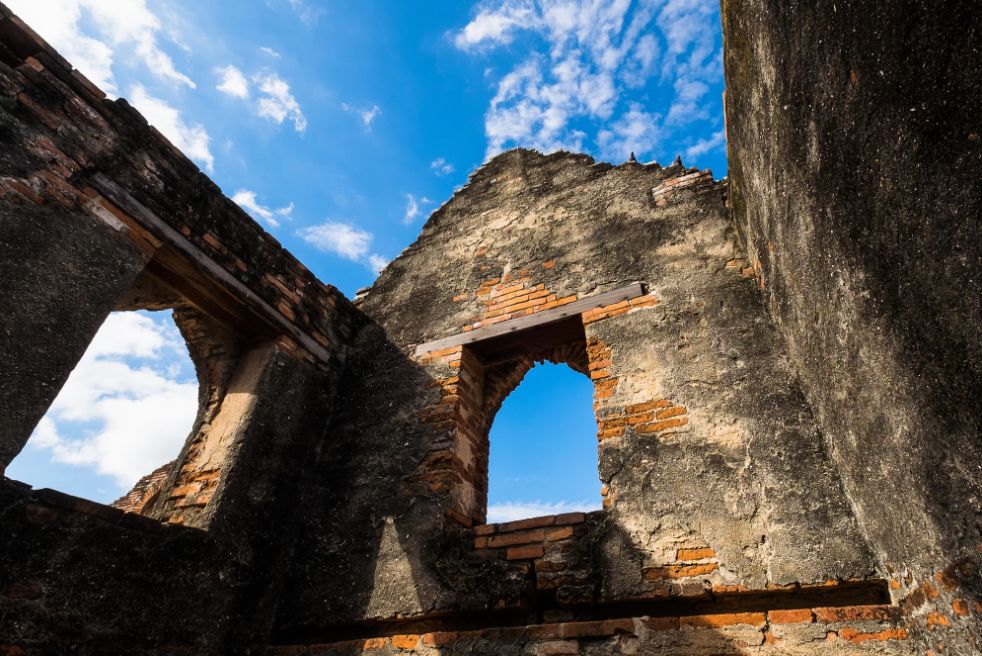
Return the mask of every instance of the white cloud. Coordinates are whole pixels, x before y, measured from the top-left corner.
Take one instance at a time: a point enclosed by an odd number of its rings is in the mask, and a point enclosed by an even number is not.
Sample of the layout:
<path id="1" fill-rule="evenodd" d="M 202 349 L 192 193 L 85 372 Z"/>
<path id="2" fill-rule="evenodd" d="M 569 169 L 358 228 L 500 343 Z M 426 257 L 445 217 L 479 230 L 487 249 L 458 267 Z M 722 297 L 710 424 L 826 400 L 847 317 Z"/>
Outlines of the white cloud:
<path id="1" fill-rule="evenodd" d="M 315 25 L 324 13 L 324 9 L 316 6 L 312 6 L 305 0 L 287 0 L 287 2 L 300 21 L 309 27 Z"/>
<path id="2" fill-rule="evenodd" d="M 294 208 L 293 202 L 284 207 L 274 209 L 260 204 L 257 200 L 255 192 L 244 189 L 240 189 L 235 192 L 230 199 L 241 207 L 254 217 L 264 222 L 273 228 L 279 227 L 280 223 L 277 217 L 289 218 Z"/>
<path id="3" fill-rule="evenodd" d="M 377 274 L 387 265 L 389 261 L 386 257 L 376 254 L 371 254 L 368 259 L 368 264 L 372 271 Z"/>
<path id="4" fill-rule="evenodd" d="M 667 125 L 682 125 L 708 117 L 708 113 L 702 105 L 702 100 L 708 91 L 708 85 L 698 80 L 677 79 L 675 83 L 676 96 L 670 108 L 666 121 Z"/>
<path id="5" fill-rule="evenodd" d="M 444 157 L 440 157 L 431 162 L 430 167 L 437 176 L 445 176 L 454 172 L 455 168 L 452 164 L 446 161 Z"/>
<path id="6" fill-rule="evenodd" d="M 263 46 L 259 48 L 261 52 L 274 59 L 281 59 L 281 54 L 275 50 L 267 46 Z"/>
<path id="7" fill-rule="evenodd" d="M 640 157 L 653 154 L 648 149 L 659 147 L 657 136 L 672 133 L 666 128 L 708 118 L 705 97 L 710 84 L 721 80 L 718 15 L 713 3 L 700 0 L 488 0 L 480 4 L 472 20 L 454 35 L 454 45 L 467 52 L 484 52 L 523 37 L 522 50 L 532 52 L 497 78 L 495 93 L 484 118 L 488 157 L 514 146 L 532 147 L 542 151 L 581 150 L 591 137 L 603 152 L 628 152 L 634 148 Z M 673 99 L 667 112 L 658 116 L 661 124 L 642 132 L 639 113 L 652 115 L 643 108 L 630 103 L 625 91 L 657 82 L 666 86 Z M 653 80 L 660 70 L 662 79 Z"/>
<path id="8" fill-rule="evenodd" d="M 598 134 L 598 142 L 604 157 L 617 162 L 626 160 L 631 153 L 651 153 L 659 142 L 659 115 L 646 113 L 638 103 L 632 103 L 628 111 L 611 124 L 610 128 L 601 130 Z"/>
<path id="9" fill-rule="evenodd" d="M 327 221 L 321 224 L 307 227 L 300 230 L 296 233 L 304 240 L 323 252 L 333 253 L 353 261 L 359 261 L 368 254 L 373 238 L 372 234 L 348 223 Z"/>
<path id="10" fill-rule="evenodd" d="M 600 502 L 580 501 L 570 502 L 566 501 L 554 502 L 532 501 L 509 501 L 489 505 L 487 511 L 487 523 L 494 523 L 506 522 L 529 518 L 573 512 L 588 512 L 601 509 Z"/>
<path id="11" fill-rule="evenodd" d="M 404 224 L 411 224 L 420 214 L 420 209 L 417 201 L 413 194 L 409 194 L 405 194 L 406 204 L 406 209 L 403 220 Z"/>
<path id="12" fill-rule="evenodd" d="M 150 72 L 163 79 L 193 88 L 196 84 L 185 74 L 178 71 L 171 57 L 160 48 L 158 41 L 161 23 L 157 16 L 147 8 L 145 0 L 49 0 L 42 2 L 35 0 L 8 0 L 7 5 L 107 94 L 114 96 L 118 90 L 112 70 L 115 57 L 132 55 L 144 64 Z M 95 28 L 94 34 L 83 28 L 89 25 Z"/>
<path id="13" fill-rule="evenodd" d="M 507 1 L 495 9 L 486 8 L 480 11 L 457 35 L 454 40 L 457 47 L 465 50 L 489 42 L 500 44 L 508 43 L 512 40 L 514 32 L 527 27 L 538 19 L 531 2 Z"/>
<path id="14" fill-rule="evenodd" d="M 150 124 L 154 126 L 178 148 L 191 158 L 203 164 L 210 173 L 214 169 L 214 159 L 209 147 L 210 138 L 204 127 L 197 123 L 188 123 L 183 120 L 179 111 L 163 100 L 150 96 L 141 84 L 132 86 L 129 101 L 140 111 Z"/>
<path id="15" fill-rule="evenodd" d="M 141 477 L 177 456 L 189 433 L 197 410 L 198 384 L 176 375 L 180 362 L 190 365 L 184 342 L 173 323 L 165 317 L 154 318 L 142 313 L 125 312 L 109 316 L 33 434 L 27 445 L 51 452 L 52 459 L 61 463 L 91 468 L 116 480 L 122 490 L 128 489 Z"/>
<path id="16" fill-rule="evenodd" d="M 341 108 L 346 112 L 353 113 L 357 115 L 366 129 L 370 131 L 372 124 L 378 116 L 382 113 L 380 107 L 374 103 L 371 107 L 356 107 L 345 103 L 341 103 Z"/>
<path id="17" fill-rule="evenodd" d="M 245 99 L 249 97 L 249 83 L 242 71 L 232 65 L 217 68 L 215 72 L 219 75 L 220 79 L 219 83 L 215 88 L 221 92 L 236 98 Z"/>
<path id="18" fill-rule="evenodd" d="M 288 84 L 274 73 L 265 72 L 255 75 L 252 80 L 258 87 L 261 96 L 258 101 L 257 107 L 259 115 L 280 124 L 288 118 L 293 121 L 295 130 L 299 132 L 305 132 L 307 125 L 307 120 L 302 111 L 301 107 L 291 92 Z"/>
<path id="19" fill-rule="evenodd" d="M 713 151 L 725 145 L 725 134 L 724 130 L 720 130 L 709 137 L 698 141 L 685 150 L 686 158 L 697 158 L 705 153 Z"/>

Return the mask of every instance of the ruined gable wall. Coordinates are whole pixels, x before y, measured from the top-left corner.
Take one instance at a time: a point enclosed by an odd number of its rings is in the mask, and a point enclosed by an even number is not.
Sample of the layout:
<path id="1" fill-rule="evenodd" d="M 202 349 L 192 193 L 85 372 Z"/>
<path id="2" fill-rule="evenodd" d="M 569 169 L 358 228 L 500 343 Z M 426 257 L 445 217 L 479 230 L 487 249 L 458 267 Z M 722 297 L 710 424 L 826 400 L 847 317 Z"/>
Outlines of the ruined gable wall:
<path id="1" fill-rule="evenodd" d="M 329 626 L 477 611 L 534 615 L 528 591 L 568 608 L 623 599 L 682 599 L 773 585 L 864 579 L 876 570 L 776 333 L 760 301 L 758 280 L 737 251 L 724 205 L 724 187 L 707 173 L 676 167 L 595 164 L 589 157 L 516 150 L 491 160 L 426 224 L 419 239 L 386 269 L 359 306 L 374 322 L 358 335 L 316 477 L 321 489 L 308 491 L 309 530 L 298 550 L 294 576 L 279 607 L 280 641 L 327 633 Z M 488 396 L 490 355 L 466 346 L 416 354 L 421 343 L 553 310 L 639 281 L 648 285 L 643 295 L 577 316 L 592 378 L 599 424 L 599 475 L 606 489 L 606 510 L 586 524 L 580 544 L 588 564 L 559 583 L 547 575 L 535 541 L 538 530 L 547 544 L 573 532 L 547 526 L 512 541 L 465 528 L 481 514 L 467 514 L 465 501 L 481 495 L 460 482 L 482 468 L 480 404 L 467 401 Z M 571 356 L 546 350 L 541 357 L 566 362 Z M 508 544 L 532 546 L 508 558 Z"/>
<path id="2" fill-rule="evenodd" d="M 295 512 L 297 494 L 329 418 L 347 341 L 362 316 L 337 290 L 321 283 L 122 100 L 109 101 L 0 4 L 0 336 L 0 465 L 5 466 L 18 452 L 110 310 L 172 307 L 193 355 L 202 385 L 199 420 L 161 489 L 151 514 L 166 523 L 48 490 L 34 490 L 4 477 L 0 486 L 0 653 L 243 653 L 264 648 L 282 576 L 302 514 Z"/>
<path id="3" fill-rule="evenodd" d="M 982 633 L 978 611 L 980 551 L 982 547 L 982 404 L 982 301 L 978 274 L 982 260 L 982 140 L 982 97 L 979 6 L 977 2 L 853 2 L 791 3 L 762 0 L 726 0 L 723 4 L 727 91 L 726 106 L 734 219 L 763 282 L 763 295 L 782 333 L 864 530 L 886 568 L 899 580 L 897 593 L 926 634 L 924 648 L 977 654 Z"/>

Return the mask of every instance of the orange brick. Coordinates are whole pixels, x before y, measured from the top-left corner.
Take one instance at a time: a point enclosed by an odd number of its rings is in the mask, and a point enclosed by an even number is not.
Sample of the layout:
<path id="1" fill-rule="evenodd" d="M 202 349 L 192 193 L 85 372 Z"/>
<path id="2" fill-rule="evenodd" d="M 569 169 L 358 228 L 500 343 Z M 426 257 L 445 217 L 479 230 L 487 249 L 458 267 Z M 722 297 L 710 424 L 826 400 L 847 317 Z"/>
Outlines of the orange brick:
<path id="1" fill-rule="evenodd" d="M 558 526 L 570 525 L 583 523 L 585 521 L 586 517 L 585 513 L 581 512 L 572 512 L 560 514 L 555 516 L 555 524 Z"/>
<path id="2" fill-rule="evenodd" d="M 463 293 L 465 294 L 460 294 L 452 297 L 452 301 L 454 302 L 458 302 L 466 300 L 470 295 L 467 293 Z"/>
<path id="3" fill-rule="evenodd" d="M 934 628 L 940 626 L 950 626 L 950 621 L 948 617 L 937 612 L 930 612 L 926 618 L 926 622 L 929 628 Z"/>
<path id="4" fill-rule="evenodd" d="M 899 640 L 906 639 L 907 635 L 906 629 L 902 628 L 896 628 L 873 633 L 863 633 L 851 628 L 843 628 L 838 633 L 841 638 L 854 643 L 859 643 L 871 640 Z"/>
<path id="5" fill-rule="evenodd" d="M 510 561 L 515 560 L 521 560 L 541 558 L 544 554 L 544 547 L 541 545 L 526 545 L 528 546 L 513 547 L 508 549 L 506 553 L 506 559 Z"/>
<path id="6" fill-rule="evenodd" d="M 419 635 L 411 634 L 404 634 L 392 636 L 391 641 L 393 647 L 401 649 L 415 649 L 419 641 L 420 637 Z"/>
<path id="7" fill-rule="evenodd" d="M 650 630 L 675 630 L 679 628 L 680 624 L 680 617 L 652 617 L 644 620 L 645 626 Z"/>
<path id="8" fill-rule="evenodd" d="M 494 288 L 491 294 L 491 298 L 499 298 L 503 296 L 517 291 L 529 289 L 524 284 L 520 283 L 501 287 Z"/>
<path id="9" fill-rule="evenodd" d="M 789 609 L 787 610 L 776 610 L 768 611 L 767 615 L 770 622 L 776 624 L 799 623 L 809 623 L 813 621 L 813 615 L 811 609 Z"/>
<path id="10" fill-rule="evenodd" d="M 969 609 L 967 604 L 964 600 L 956 599 L 951 602 L 951 607 L 953 612 L 957 615 L 963 617 L 969 615 Z"/>
<path id="11" fill-rule="evenodd" d="M 542 265 L 544 269 L 550 269 L 554 268 L 556 263 L 555 260 L 551 260 L 544 262 L 543 265 Z"/>
<path id="12" fill-rule="evenodd" d="M 648 581 L 664 579 L 672 579 L 706 575 L 718 569 L 718 563 L 702 563 L 704 564 L 682 565 L 668 565 L 660 567 L 651 567 L 643 569 L 643 578 Z"/>
<path id="13" fill-rule="evenodd" d="M 479 525 L 474 528 L 474 536 L 482 536 L 489 535 L 495 533 L 497 529 L 497 525 L 489 525 Z"/>
<path id="14" fill-rule="evenodd" d="M 569 526 L 562 527 L 546 530 L 545 537 L 546 541 L 555 541 L 570 538 L 573 534 L 573 528 Z"/>
<path id="15" fill-rule="evenodd" d="M 539 643 L 537 652 L 546 656 L 558 656 L 579 654 L 579 645 L 577 640 L 556 640 Z"/>
<path id="16" fill-rule="evenodd" d="M 386 646 L 387 639 L 379 637 L 380 638 L 373 638 L 365 639 L 362 644 L 362 649 L 367 650 L 380 650 Z"/>
<path id="17" fill-rule="evenodd" d="M 494 548 L 533 543 L 541 543 L 545 538 L 545 533 L 543 529 L 534 529 L 530 531 L 520 532 L 491 536 L 488 543 L 490 547 Z"/>
<path id="18" fill-rule="evenodd" d="M 713 549 L 706 547 L 700 548 L 681 548 L 677 550 L 677 560 L 683 561 L 707 559 L 716 557 L 716 553 Z"/>
<path id="19" fill-rule="evenodd" d="M 897 608 L 885 605 L 862 605 L 864 606 L 832 607 L 813 608 L 816 621 L 824 623 L 854 621 L 889 620 L 896 617 Z"/>
<path id="20" fill-rule="evenodd" d="M 764 626 L 766 622 L 765 614 L 762 612 L 746 612 L 742 613 L 712 614 L 704 615 L 684 616 L 680 618 L 680 625 L 685 626 L 705 628 L 710 627 L 719 627 L 743 624 L 751 625 L 759 628 Z"/>
<path id="21" fill-rule="evenodd" d="M 203 240 L 213 248 L 217 250 L 223 250 L 223 246 L 216 236 L 209 232 L 203 235 Z"/>
<path id="22" fill-rule="evenodd" d="M 497 525 L 497 532 L 504 533 L 531 529 L 554 525 L 555 520 L 555 516 L 545 516 L 520 520 L 504 523 Z"/>
<path id="23" fill-rule="evenodd" d="M 610 438 L 619 437 L 623 436 L 625 432 L 625 428 L 615 428 L 611 429 L 603 430 L 598 433 L 598 439 L 602 441 Z"/>
<path id="24" fill-rule="evenodd" d="M 688 417 L 678 417 L 652 423 L 639 425 L 637 428 L 638 432 L 647 433 L 658 432 L 672 428 L 680 427 L 688 423 Z"/>
<path id="25" fill-rule="evenodd" d="M 460 634 L 457 632 L 435 632 L 427 633 L 422 636 L 423 643 L 428 646 L 444 646 L 452 644 L 460 638 Z"/>
<path id="26" fill-rule="evenodd" d="M 644 412 L 660 408 L 670 407 L 673 404 L 667 400 L 657 400 L 655 401 L 651 401 L 635 404 L 627 407 L 625 411 L 629 414 L 632 414 L 640 412 Z"/>
<path id="27" fill-rule="evenodd" d="M 686 414 L 688 410 L 683 406 L 677 406 L 660 410 L 654 413 L 657 419 L 665 419 Z"/>

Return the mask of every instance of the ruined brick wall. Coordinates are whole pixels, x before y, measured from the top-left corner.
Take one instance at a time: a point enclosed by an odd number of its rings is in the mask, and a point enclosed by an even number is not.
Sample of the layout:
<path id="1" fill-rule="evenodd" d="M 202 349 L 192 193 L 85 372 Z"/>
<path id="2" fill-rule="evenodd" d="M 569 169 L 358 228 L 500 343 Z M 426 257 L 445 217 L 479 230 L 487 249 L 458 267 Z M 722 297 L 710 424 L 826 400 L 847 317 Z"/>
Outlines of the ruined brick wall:
<path id="1" fill-rule="evenodd" d="M 302 516 L 292 512 L 311 457 L 324 435 L 349 337 L 363 318 L 337 290 L 320 282 L 124 102 L 110 101 L 0 4 L 0 336 L 0 463 L 4 468 L 21 448 L 110 310 L 171 308 L 196 367 L 200 386 L 198 418 L 174 464 L 112 508 L 3 479 L 0 489 L 0 653 L 235 653 L 264 649 L 279 586 Z"/>
<path id="2" fill-rule="evenodd" d="M 788 343 L 788 350 L 861 524 L 884 567 L 898 582 L 894 593 L 912 619 L 924 652 L 974 654 L 982 650 L 982 616 L 978 615 L 982 561 L 982 339 L 982 303 L 978 272 L 982 262 L 982 139 L 982 63 L 979 3 L 968 1 L 790 3 L 761 0 L 728 0 L 723 3 L 727 93 L 726 110 L 734 219 L 759 276 L 767 306 Z"/>
<path id="3" fill-rule="evenodd" d="M 726 185 L 685 166 L 601 165 L 584 156 L 516 150 L 489 161 L 426 224 L 419 239 L 388 267 L 358 305 L 373 321 L 357 334 L 326 443 L 304 503 L 309 518 L 279 610 L 272 642 L 301 653 L 453 653 L 468 648 L 480 653 L 618 653 L 622 649 L 675 649 L 665 653 L 711 653 L 730 640 L 727 627 L 749 621 L 742 639 L 780 654 L 821 636 L 826 653 L 906 653 L 905 629 L 896 625 L 896 608 L 878 608 L 867 625 L 860 611 L 841 610 L 843 625 L 814 624 L 812 609 L 884 603 L 888 587 L 853 516 L 822 436 L 762 301 L 759 277 L 738 248 L 725 205 Z M 548 517 L 502 526 L 485 526 L 488 429 L 501 402 L 537 360 L 567 363 L 593 381 L 604 510 L 585 517 Z M 644 617 L 664 615 L 684 618 L 650 622 L 671 632 L 651 633 Z M 784 620 L 806 624 L 799 633 L 778 627 Z"/>
<path id="4" fill-rule="evenodd" d="M 924 323 L 904 345 L 937 385 L 920 388 L 916 377 L 890 378 L 891 390 L 921 394 L 947 433 L 928 433 L 929 421 L 911 423 L 913 437 L 890 442 L 891 417 L 920 417 L 921 407 L 883 401 L 883 373 L 899 362 L 877 344 L 875 314 L 842 314 L 850 280 L 896 281 L 856 262 L 883 244 L 895 258 L 905 241 L 878 243 L 858 229 L 858 253 L 787 229 L 782 202 L 807 212 L 808 179 L 768 179 L 795 171 L 800 160 L 779 150 L 804 145 L 772 100 L 787 92 L 774 69 L 789 34 L 802 37 L 801 58 L 821 50 L 823 30 L 839 20 L 820 7 L 815 31 L 798 11 L 747 2 L 727 3 L 728 107 L 734 187 L 683 165 L 599 164 L 585 156 L 514 150 L 487 162 L 427 223 L 418 240 L 386 269 L 357 308 L 312 276 L 123 101 L 110 102 L 0 4 L 0 335 L 0 463 L 15 455 L 107 314 L 114 309 L 173 307 L 202 383 L 198 420 L 173 467 L 116 509 L 3 479 L 0 491 L 0 652 L 19 653 L 535 654 L 872 654 L 971 653 L 978 630 L 978 508 L 973 349 L 974 298 L 946 297 L 962 317 L 940 322 L 942 347 Z M 488 429 L 504 397 L 541 360 L 564 363 L 593 381 L 603 511 L 486 525 Z M 824 198 L 858 198 L 856 186 L 842 175 Z M 898 317 L 937 307 L 920 294 Z M 839 297 L 824 287 L 829 267 L 843 277 Z M 857 357 L 844 369 L 828 362 L 840 351 Z M 908 453 L 927 458 L 913 476 Z M 838 332 L 830 331 L 824 307 L 833 307 Z M 951 450 L 928 450 L 928 434 Z M 932 276 L 955 267 L 942 257 Z M 971 195 L 950 200 L 977 208 Z M 837 217 L 829 232 L 852 225 Z M 845 215 L 830 201 L 828 217 Z M 888 11 L 886 25 L 905 24 Z"/>

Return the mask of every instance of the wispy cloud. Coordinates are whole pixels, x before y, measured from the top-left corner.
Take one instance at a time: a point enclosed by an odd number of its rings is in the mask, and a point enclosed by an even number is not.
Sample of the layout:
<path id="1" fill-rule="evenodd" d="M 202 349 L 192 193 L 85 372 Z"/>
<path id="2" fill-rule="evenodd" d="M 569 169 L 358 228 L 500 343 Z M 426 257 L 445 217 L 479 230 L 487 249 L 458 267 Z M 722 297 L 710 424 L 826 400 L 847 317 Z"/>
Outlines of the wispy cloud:
<path id="1" fill-rule="evenodd" d="M 142 85 L 137 84 L 131 88 L 129 100 L 144 116 L 150 124 L 154 126 L 176 146 L 192 159 L 204 164 L 208 171 L 212 172 L 214 168 L 214 158 L 210 150 L 210 137 L 202 124 L 186 122 L 182 117 L 180 111 L 163 100 L 149 95 Z"/>
<path id="2" fill-rule="evenodd" d="M 296 131 L 301 133 L 305 131 L 307 126 L 307 120 L 298 102 L 291 92 L 289 84 L 273 72 L 265 72 L 253 76 L 253 82 L 257 85 L 260 95 L 257 105 L 258 114 L 278 124 L 282 124 L 287 119 L 292 120 Z"/>
<path id="3" fill-rule="evenodd" d="M 442 177 L 450 174 L 454 172 L 455 168 L 452 164 L 446 161 L 444 157 L 439 157 L 430 163 L 430 167 L 436 175 Z"/>
<path id="4" fill-rule="evenodd" d="M 726 142 L 724 130 L 719 130 L 708 138 L 701 139 L 686 149 L 685 153 L 687 158 L 697 158 L 704 154 L 714 151 L 724 146 Z"/>
<path id="5" fill-rule="evenodd" d="M 368 265 L 373 272 L 377 274 L 381 272 L 389 262 L 389 259 L 377 254 L 371 254 L 368 259 Z"/>
<path id="6" fill-rule="evenodd" d="M 627 111 L 611 124 L 609 129 L 602 129 L 598 134 L 598 144 L 604 157 L 616 161 L 622 161 L 627 159 L 631 153 L 651 153 L 658 143 L 660 133 L 659 124 L 660 116 L 656 114 L 651 114 L 644 112 L 639 103 L 632 103 Z"/>
<path id="7" fill-rule="evenodd" d="M 293 12 L 302 23 L 309 27 L 314 26 L 325 12 L 323 8 L 310 3 L 306 0 L 287 0 L 287 3 Z"/>
<path id="8" fill-rule="evenodd" d="M 215 89 L 221 92 L 236 98 L 245 99 L 249 97 L 249 83 L 242 71 L 233 65 L 222 67 L 214 69 L 219 78 L 219 82 Z"/>
<path id="9" fill-rule="evenodd" d="M 554 502 L 532 501 L 512 501 L 490 504 L 487 510 L 487 523 L 497 523 L 513 521 L 521 519 L 572 512 L 588 512 L 601 509 L 599 502 L 583 501 L 566 501 Z"/>
<path id="10" fill-rule="evenodd" d="M 284 218 L 289 218 L 293 211 L 295 205 L 291 202 L 286 206 L 279 208 L 271 208 L 260 204 L 257 200 L 256 193 L 252 191 L 244 189 L 240 189 L 235 192 L 231 199 L 255 218 L 264 222 L 271 227 L 276 228 L 281 225 L 277 217 Z"/>
<path id="11" fill-rule="evenodd" d="M 297 231 L 298 236 L 322 252 L 334 254 L 349 260 L 363 264 L 377 274 L 389 261 L 383 256 L 370 251 L 374 237 L 372 233 L 348 223 L 327 220 L 320 224 L 306 227 Z"/>
<path id="12" fill-rule="evenodd" d="M 48 451 L 55 462 L 89 468 L 115 479 L 124 492 L 142 476 L 177 456 L 190 431 L 197 409 L 198 384 L 178 371 L 191 368 L 186 347 L 173 322 L 165 316 L 153 317 L 143 313 L 112 313 L 100 329 L 45 416 L 38 425 L 28 443 L 28 447 Z"/>
<path id="13" fill-rule="evenodd" d="M 411 224 L 420 214 L 420 209 L 417 201 L 413 194 L 405 193 L 406 205 L 406 209 L 403 220 L 404 224 Z"/>
<path id="14" fill-rule="evenodd" d="M 161 21 L 147 6 L 145 0 L 130 0 L 126 2 L 108 2 L 104 0 L 55 0 L 47 3 L 34 0 L 8 0 L 6 4 L 56 48 L 75 66 L 108 94 L 114 96 L 119 91 L 112 71 L 116 55 L 126 54 L 141 62 L 154 75 L 164 80 L 192 88 L 196 85 L 191 78 L 177 69 L 172 59 L 160 46 Z"/>
<path id="15" fill-rule="evenodd" d="M 466 50 L 489 44 L 506 44 L 511 42 L 515 32 L 526 28 L 532 23 L 538 23 L 540 19 L 531 2 L 519 1 L 504 2 L 495 8 L 485 7 L 454 37 L 456 47 Z"/>
<path id="16" fill-rule="evenodd" d="M 358 107 L 350 105 L 347 103 L 341 103 L 342 110 L 357 115 L 366 130 L 370 131 L 373 123 L 382 112 L 379 106 L 375 103 L 369 107 Z"/>
<path id="17" fill-rule="evenodd" d="M 272 48 L 267 46 L 263 46 L 259 48 L 261 52 L 274 59 L 281 59 L 281 54 Z"/>
<path id="18" fill-rule="evenodd" d="M 479 54 L 523 38 L 522 49 L 531 52 L 500 77 L 491 72 L 496 88 L 485 117 L 488 157 L 513 146 L 533 147 L 543 151 L 580 150 L 593 141 L 605 156 L 620 156 L 633 150 L 641 157 L 652 154 L 674 127 L 710 118 L 705 105 L 709 84 L 721 80 L 717 9 L 704 0 L 488 0 L 480 4 L 472 20 L 452 36 L 455 46 L 469 53 Z M 626 91 L 651 84 L 662 85 L 671 98 L 666 112 L 656 112 L 634 102 Z M 658 121 L 647 128 L 642 123 L 642 118 Z"/>

